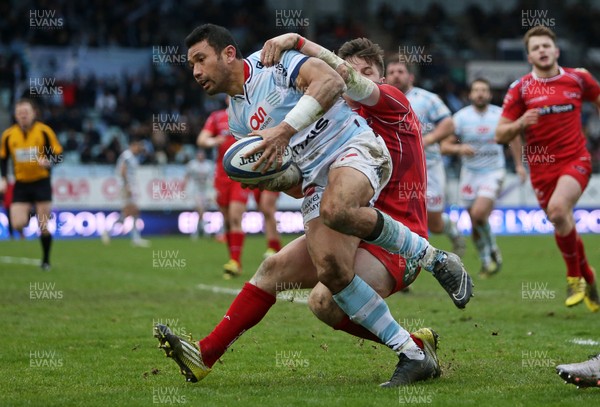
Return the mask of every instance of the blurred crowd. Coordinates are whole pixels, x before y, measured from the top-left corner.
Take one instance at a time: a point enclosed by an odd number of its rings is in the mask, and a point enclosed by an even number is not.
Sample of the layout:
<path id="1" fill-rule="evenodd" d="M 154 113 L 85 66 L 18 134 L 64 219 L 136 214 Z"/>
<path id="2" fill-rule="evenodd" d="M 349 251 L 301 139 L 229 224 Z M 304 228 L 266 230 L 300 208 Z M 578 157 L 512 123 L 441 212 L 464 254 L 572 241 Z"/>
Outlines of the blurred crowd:
<path id="1" fill-rule="evenodd" d="M 244 54 L 259 49 L 266 39 L 290 30 L 277 26 L 273 10 L 267 7 L 266 0 L 243 1 L 239 0 L 133 0 L 125 2 L 114 0 L 91 0 L 84 2 L 65 0 L 17 0 L 0 2 L 0 103 L 8 107 L 19 97 L 26 96 L 16 84 L 27 79 L 30 65 L 27 55 L 27 45 L 63 46 L 72 48 L 119 47 L 149 48 L 179 44 L 192 28 L 205 21 L 228 26 L 238 40 Z M 131 135 L 146 139 L 145 163 L 170 163 L 185 162 L 193 156 L 195 139 L 210 112 L 223 106 L 223 99 L 206 97 L 197 85 L 185 64 L 174 64 L 168 68 L 152 65 L 145 74 L 103 78 L 77 75 L 61 83 L 62 98 L 38 98 L 42 119 L 56 130 L 72 162 L 113 164 Z M 336 49 L 346 40 L 362 36 L 373 36 L 392 53 L 397 44 L 407 43 L 425 46 L 434 63 L 419 66 L 418 85 L 438 93 L 454 113 L 467 104 L 464 62 L 472 58 L 492 59 L 497 57 L 497 40 L 522 37 L 521 10 L 537 8 L 533 1 L 523 0 L 511 11 L 486 13 L 478 5 L 470 5 L 462 15 L 449 16 L 442 6 L 434 3 L 424 12 L 419 14 L 407 9 L 398 10 L 391 2 L 383 3 L 371 17 L 362 18 L 354 13 L 333 13 L 319 16 L 307 26 L 291 27 L 291 30 L 310 36 L 329 48 Z M 600 11 L 575 2 L 568 5 L 553 2 L 551 17 L 556 18 L 556 31 L 583 49 L 600 46 Z M 600 170 L 600 124 L 596 112 L 587 110 L 584 119 L 594 157 L 596 171 Z M 62 23 L 60 29 L 32 30 L 29 23 L 31 10 L 52 10 Z M 506 89 L 497 89 L 493 103 L 500 104 Z M 161 117 L 175 117 L 177 122 L 165 127 Z"/>

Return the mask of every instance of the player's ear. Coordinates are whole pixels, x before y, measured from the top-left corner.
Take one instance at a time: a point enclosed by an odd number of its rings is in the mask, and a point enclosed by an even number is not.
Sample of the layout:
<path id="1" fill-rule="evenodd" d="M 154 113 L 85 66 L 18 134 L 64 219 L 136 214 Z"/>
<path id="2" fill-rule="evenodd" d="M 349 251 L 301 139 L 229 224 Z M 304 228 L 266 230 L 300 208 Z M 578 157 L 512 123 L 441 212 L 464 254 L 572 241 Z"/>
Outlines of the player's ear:
<path id="1" fill-rule="evenodd" d="M 383 84 L 387 83 L 386 80 L 385 76 L 382 76 L 380 79 L 379 83 Z"/>
<path id="2" fill-rule="evenodd" d="M 236 55 L 237 53 L 236 48 L 232 45 L 227 45 L 223 50 L 223 56 L 228 63 L 229 63 L 236 59 Z"/>

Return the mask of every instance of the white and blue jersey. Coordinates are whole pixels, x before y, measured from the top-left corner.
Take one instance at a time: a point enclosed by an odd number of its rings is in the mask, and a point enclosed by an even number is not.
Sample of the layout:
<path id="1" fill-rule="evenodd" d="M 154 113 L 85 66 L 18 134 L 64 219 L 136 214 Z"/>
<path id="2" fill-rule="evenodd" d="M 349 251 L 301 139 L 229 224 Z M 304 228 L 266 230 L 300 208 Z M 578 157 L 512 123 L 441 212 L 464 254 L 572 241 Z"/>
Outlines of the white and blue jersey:
<path id="1" fill-rule="evenodd" d="M 245 73 L 244 94 L 232 97 L 228 110 L 230 131 L 237 139 L 247 137 L 250 132 L 273 127 L 282 122 L 289 111 L 296 106 L 303 93 L 296 89 L 296 81 L 301 66 L 309 58 L 296 51 L 287 51 L 283 53 L 280 63 L 271 67 L 264 67 L 260 61 L 260 50 L 245 59 Z M 341 97 L 319 120 L 293 136 L 290 143 L 293 153 L 293 159 L 301 170 L 305 179 L 310 179 L 313 172 L 318 171 L 332 162 L 332 155 L 343 146 L 350 143 L 355 135 L 372 131 L 364 119 L 350 109 Z"/>
<path id="2" fill-rule="evenodd" d="M 421 124 L 421 132 L 423 137 L 434 130 L 435 126 L 444 119 L 451 116 L 450 110 L 437 95 L 424 89 L 416 87 L 412 87 L 406 94 L 413 110 L 417 115 Z M 439 143 L 435 143 L 425 147 L 425 155 L 428 168 L 442 161 Z"/>
<path id="3" fill-rule="evenodd" d="M 463 167 L 471 171 L 481 173 L 489 172 L 505 168 L 505 159 L 503 146 L 496 143 L 494 139 L 495 131 L 502 113 L 502 108 L 494 105 L 488 105 L 484 112 L 478 111 L 474 106 L 470 105 L 456 112 L 453 118 L 455 125 L 455 134 L 463 144 L 467 144 L 473 147 L 476 153 L 472 156 L 462 156 L 462 163 Z"/>

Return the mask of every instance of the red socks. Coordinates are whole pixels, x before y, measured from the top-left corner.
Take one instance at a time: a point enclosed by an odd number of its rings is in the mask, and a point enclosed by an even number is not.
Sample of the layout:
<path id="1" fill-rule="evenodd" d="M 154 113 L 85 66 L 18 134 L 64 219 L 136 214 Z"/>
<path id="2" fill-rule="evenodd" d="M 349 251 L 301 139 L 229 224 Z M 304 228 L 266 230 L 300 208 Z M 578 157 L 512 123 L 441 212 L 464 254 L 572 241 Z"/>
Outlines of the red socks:
<path id="1" fill-rule="evenodd" d="M 276 250 L 274 251 L 279 252 L 281 249 L 281 241 L 278 239 L 270 239 L 268 242 L 268 248 L 271 249 Z"/>
<path id="2" fill-rule="evenodd" d="M 560 236 L 555 233 L 555 240 L 563 257 L 567 267 L 567 277 L 581 277 L 577 243 L 578 236 L 575 227 L 566 236 Z"/>
<path id="3" fill-rule="evenodd" d="M 230 258 L 236 261 L 241 264 L 241 255 L 243 246 L 244 238 L 245 236 L 243 232 L 229 232 L 227 235 L 227 241 L 230 254 Z"/>
<path id="4" fill-rule="evenodd" d="M 244 287 L 234 300 L 222 321 L 218 324 L 210 334 L 199 342 L 203 361 L 207 367 L 212 367 L 217 360 L 224 354 L 228 347 L 240 337 L 243 333 L 259 323 L 276 301 L 276 297 L 249 283 L 245 283 Z"/>
<path id="5" fill-rule="evenodd" d="M 588 284 L 592 284 L 595 281 L 594 274 L 589 265 L 586 257 L 583 243 L 579 235 L 577 235 L 577 252 L 579 263 L 579 269 L 581 274 L 584 278 Z"/>

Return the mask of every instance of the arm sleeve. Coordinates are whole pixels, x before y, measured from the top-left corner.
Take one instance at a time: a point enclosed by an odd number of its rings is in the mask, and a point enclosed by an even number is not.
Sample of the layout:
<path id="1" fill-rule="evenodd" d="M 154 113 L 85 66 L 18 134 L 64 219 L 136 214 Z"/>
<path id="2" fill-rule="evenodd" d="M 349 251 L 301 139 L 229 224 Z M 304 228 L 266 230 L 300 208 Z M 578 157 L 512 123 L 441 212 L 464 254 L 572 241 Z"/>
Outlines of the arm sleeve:
<path id="1" fill-rule="evenodd" d="M 0 176 L 5 177 L 8 175 L 8 163 L 9 155 L 8 136 L 8 132 L 3 132 L 0 143 Z"/>
<path id="2" fill-rule="evenodd" d="M 437 95 L 433 94 L 431 99 L 430 106 L 428 114 L 431 121 L 432 122 L 437 125 L 439 122 L 448 117 L 451 117 L 451 112 L 441 99 Z"/>
<path id="3" fill-rule="evenodd" d="M 507 92 L 504 99 L 502 109 L 502 116 L 510 120 L 515 121 L 526 111 L 524 102 L 521 97 L 520 92 L 519 82 L 514 82 L 511 86 Z"/>
<path id="4" fill-rule="evenodd" d="M 582 96 L 583 100 L 589 101 L 593 102 L 597 100 L 597 99 L 600 94 L 600 86 L 593 76 L 585 69 L 578 69 L 577 71 L 579 76 L 583 79 L 583 94 Z"/>
<path id="5" fill-rule="evenodd" d="M 279 64 L 275 65 L 275 71 L 276 75 L 281 76 L 284 81 L 288 87 L 295 87 L 297 79 L 301 66 L 310 58 L 296 51 L 292 50 L 288 50 L 283 53 Z"/>

